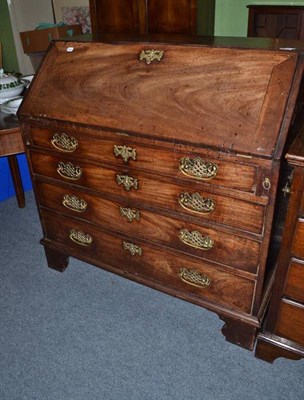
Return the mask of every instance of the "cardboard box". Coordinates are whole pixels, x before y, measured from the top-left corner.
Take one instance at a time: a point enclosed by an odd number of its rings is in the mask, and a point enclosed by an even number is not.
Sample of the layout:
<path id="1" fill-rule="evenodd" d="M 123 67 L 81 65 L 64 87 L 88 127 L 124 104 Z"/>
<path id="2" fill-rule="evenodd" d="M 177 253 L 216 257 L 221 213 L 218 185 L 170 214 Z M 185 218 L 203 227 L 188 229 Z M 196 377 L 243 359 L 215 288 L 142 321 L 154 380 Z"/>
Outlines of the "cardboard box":
<path id="1" fill-rule="evenodd" d="M 49 43 L 53 40 L 66 37 L 70 37 L 82 34 L 81 25 L 77 24 L 75 25 L 70 25 L 58 27 L 54 27 L 45 29 L 39 29 L 30 31 L 20 32 L 20 35 L 24 52 L 25 53 L 43 52 L 47 50 Z"/>
<path id="2" fill-rule="evenodd" d="M 35 73 L 36 72 L 37 72 L 42 61 L 44 56 L 45 56 L 45 52 L 36 52 L 34 53 L 29 53 L 28 55 L 29 57 Z"/>

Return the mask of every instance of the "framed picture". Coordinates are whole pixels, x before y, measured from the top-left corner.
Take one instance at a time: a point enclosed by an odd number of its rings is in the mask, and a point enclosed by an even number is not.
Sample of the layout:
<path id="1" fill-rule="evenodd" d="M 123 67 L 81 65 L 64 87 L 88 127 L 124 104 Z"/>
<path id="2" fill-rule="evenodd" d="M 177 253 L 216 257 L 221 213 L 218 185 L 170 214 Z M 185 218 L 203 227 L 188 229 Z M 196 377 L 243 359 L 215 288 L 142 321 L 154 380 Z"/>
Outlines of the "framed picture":
<path id="1" fill-rule="evenodd" d="M 54 11 L 55 21 L 56 23 L 63 22 L 69 25 L 76 24 L 80 24 L 82 28 L 82 33 L 91 33 L 91 25 L 89 4 L 89 0 L 52 0 Z"/>

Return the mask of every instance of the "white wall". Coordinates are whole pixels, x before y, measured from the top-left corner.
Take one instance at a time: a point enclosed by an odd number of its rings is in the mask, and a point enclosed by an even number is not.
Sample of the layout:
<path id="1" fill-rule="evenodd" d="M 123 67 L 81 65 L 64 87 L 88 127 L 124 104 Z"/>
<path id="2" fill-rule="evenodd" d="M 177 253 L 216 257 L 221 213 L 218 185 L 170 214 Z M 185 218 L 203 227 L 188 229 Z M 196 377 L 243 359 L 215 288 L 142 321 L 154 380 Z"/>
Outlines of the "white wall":
<path id="1" fill-rule="evenodd" d="M 32 30 L 41 22 L 46 22 L 53 23 L 54 20 L 51 0 L 7 0 L 9 8 L 10 15 L 14 37 L 20 72 L 24 75 L 34 74 L 34 70 L 29 57 L 23 51 L 19 33 L 23 31 Z"/>

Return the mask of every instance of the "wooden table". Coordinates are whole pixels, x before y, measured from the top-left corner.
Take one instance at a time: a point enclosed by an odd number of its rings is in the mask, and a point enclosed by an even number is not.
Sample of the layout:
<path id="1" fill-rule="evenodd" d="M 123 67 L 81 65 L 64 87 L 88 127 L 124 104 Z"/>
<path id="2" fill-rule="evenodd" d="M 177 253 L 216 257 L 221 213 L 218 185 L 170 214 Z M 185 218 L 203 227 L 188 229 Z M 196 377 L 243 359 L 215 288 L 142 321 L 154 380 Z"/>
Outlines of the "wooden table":
<path id="1" fill-rule="evenodd" d="M 14 186 L 18 205 L 21 208 L 25 207 L 25 199 L 23 187 L 16 155 L 24 152 L 24 148 L 21 134 L 17 117 L 14 115 L 6 114 L 0 111 L 0 156 L 7 156 Z"/>

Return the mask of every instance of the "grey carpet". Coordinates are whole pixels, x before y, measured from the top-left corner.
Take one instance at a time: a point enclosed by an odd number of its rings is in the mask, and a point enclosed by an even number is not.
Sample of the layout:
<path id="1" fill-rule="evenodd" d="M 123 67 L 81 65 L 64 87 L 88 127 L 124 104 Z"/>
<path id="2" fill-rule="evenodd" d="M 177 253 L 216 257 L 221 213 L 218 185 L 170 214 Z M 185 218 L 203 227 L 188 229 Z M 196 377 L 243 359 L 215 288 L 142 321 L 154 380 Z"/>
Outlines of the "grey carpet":
<path id="1" fill-rule="evenodd" d="M 220 331 L 222 323 L 216 315 L 201 308 L 129 281 L 71 258 L 69 268 L 62 274 L 47 268 L 43 249 L 39 242 L 41 232 L 33 194 L 29 191 L 26 195 L 27 207 L 19 210 L 14 197 L 0 204 L 0 275 L 1 316 L 0 375 L 0 400 L 7 400 L 119 400 L 196 400 L 263 399 L 280 400 L 304 398 L 304 360 L 294 361 L 279 359 L 272 365 L 254 358 L 253 353 L 226 342 Z"/>

